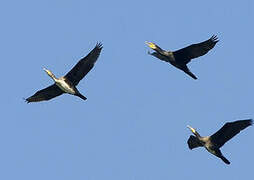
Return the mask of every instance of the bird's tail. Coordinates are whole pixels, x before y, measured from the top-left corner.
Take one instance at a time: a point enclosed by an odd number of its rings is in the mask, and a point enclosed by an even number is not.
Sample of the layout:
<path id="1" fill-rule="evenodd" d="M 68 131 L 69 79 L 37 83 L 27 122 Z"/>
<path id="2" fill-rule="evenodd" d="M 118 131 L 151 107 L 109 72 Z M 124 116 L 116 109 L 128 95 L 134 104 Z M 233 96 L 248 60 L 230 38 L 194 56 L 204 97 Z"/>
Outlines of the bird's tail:
<path id="1" fill-rule="evenodd" d="M 198 78 L 189 70 L 185 71 L 184 72 L 186 73 L 194 79 L 196 80 Z"/>
<path id="2" fill-rule="evenodd" d="M 224 161 L 222 162 L 225 162 L 226 164 L 230 164 L 230 163 L 222 154 L 220 158 Z"/>
<path id="3" fill-rule="evenodd" d="M 87 98 L 81 94 L 79 93 L 75 95 L 81 98 L 81 99 L 86 100 Z"/>
<path id="4" fill-rule="evenodd" d="M 187 66 L 188 65 L 185 65 L 181 67 L 178 67 L 183 71 L 194 79 L 196 80 L 197 78 L 189 69 Z"/>

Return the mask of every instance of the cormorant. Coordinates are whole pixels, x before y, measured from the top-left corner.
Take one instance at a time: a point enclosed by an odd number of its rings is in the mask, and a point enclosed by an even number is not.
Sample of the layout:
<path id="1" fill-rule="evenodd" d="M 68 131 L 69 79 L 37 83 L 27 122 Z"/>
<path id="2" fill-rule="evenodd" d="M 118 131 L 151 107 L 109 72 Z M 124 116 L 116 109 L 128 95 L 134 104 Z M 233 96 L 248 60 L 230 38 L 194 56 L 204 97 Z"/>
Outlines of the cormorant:
<path id="1" fill-rule="evenodd" d="M 217 36 L 213 35 L 211 38 L 203 42 L 195 44 L 193 44 L 184 48 L 180 49 L 176 51 L 166 51 L 162 49 L 157 45 L 154 43 L 150 42 L 146 42 L 146 43 L 149 47 L 155 51 L 156 52 L 150 53 L 148 50 L 148 54 L 149 54 L 158 58 L 163 61 L 164 61 L 168 62 L 177 68 L 183 71 L 193 78 L 193 79 L 197 79 L 197 77 L 191 72 L 187 66 L 187 65 L 191 60 L 192 59 L 205 55 L 208 51 L 212 49 L 219 40 L 218 40 Z"/>
<path id="2" fill-rule="evenodd" d="M 220 146 L 221 148 L 225 143 L 236 135 L 242 130 L 246 128 L 251 125 L 252 125 L 252 119 L 249 119 L 245 120 L 240 120 L 232 122 L 228 122 L 219 130 L 215 133 L 213 135 L 204 137 L 200 136 L 198 132 L 193 128 L 189 126 L 187 126 L 192 132 L 195 136 L 191 135 L 187 141 L 189 149 L 191 149 L 199 147 L 204 147 L 208 150 L 207 151 L 220 158 L 227 164 L 231 164 L 230 163 L 222 154 L 220 150 Z"/>
<path id="3" fill-rule="evenodd" d="M 27 103 L 33 102 L 37 102 L 47 100 L 49 100 L 62 94 L 65 93 L 71 94 L 79 97 L 83 99 L 84 100 L 88 99 L 80 93 L 76 87 L 81 79 L 92 69 L 95 63 L 98 58 L 103 47 L 101 43 L 97 43 L 94 49 L 85 57 L 80 60 L 65 76 L 58 78 L 57 79 L 51 71 L 44 68 L 43 70 L 53 79 L 55 83 L 52 85 L 44 89 L 37 91 L 35 94 L 28 98 L 26 100 Z"/>

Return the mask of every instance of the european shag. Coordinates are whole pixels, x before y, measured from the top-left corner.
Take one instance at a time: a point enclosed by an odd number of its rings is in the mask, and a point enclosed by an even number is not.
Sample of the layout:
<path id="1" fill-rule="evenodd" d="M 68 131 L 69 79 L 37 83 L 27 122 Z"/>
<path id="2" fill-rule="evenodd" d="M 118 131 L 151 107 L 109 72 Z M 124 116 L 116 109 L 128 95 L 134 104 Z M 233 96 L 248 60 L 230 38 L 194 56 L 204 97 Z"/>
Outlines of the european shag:
<path id="1" fill-rule="evenodd" d="M 163 61 L 164 61 L 168 62 L 177 68 L 183 71 L 193 78 L 193 79 L 197 79 L 197 77 L 191 72 L 187 66 L 187 65 L 191 60 L 192 59 L 205 55 L 208 51 L 212 49 L 219 40 L 218 40 L 217 36 L 213 35 L 211 38 L 203 42 L 195 44 L 193 44 L 184 48 L 180 49 L 176 51 L 166 51 L 162 49 L 157 45 L 154 43 L 150 42 L 146 42 L 146 43 L 149 47 L 155 51 L 156 52 L 150 53 L 148 50 L 148 54 L 149 54 L 158 58 Z"/>
<path id="2" fill-rule="evenodd" d="M 201 137 L 197 131 L 193 128 L 189 126 L 187 126 L 192 132 L 195 136 L 191 135 L 187 141 L 189 149 L 191 149 L 199 147 L 205 147 L 207 150 L 209 152 L 223 160 L 226 164 L 230 164 L 230 163 L 222 154 L 220 150 L 220 146 L 221 147 L 228 141 L 236 135 L 242 130 L 246 128 L 251 125 L 252 125 L 252 119 L 248 119 L 246 120 L 240 120 L 232 122 L 227 122 L 222 128 L 212 135 L 211 136 Z"/>
<path id="3" fill-rule="evenodd" d="M 26 99 L 27 103 L 33 102 L 37 102 L 47 100 L 49 100 L 58 96 L 64 93 L 72 94 L 81 98 L 84 100 L 88 99 L 80 93 L 76 87 L 81 79 L 92 69 L 95 63 L 98 58 L 103 47 L 101 43 L 97 43 L 94 49 L 85 57 L 80 60 L 65 76 L 58 78 L 57 79 L 51 71 L 44 68 L 43 70 L 53 79 L 55 83 L 52 85 L 44 89 L 38 91 L 32 96 Z"/>

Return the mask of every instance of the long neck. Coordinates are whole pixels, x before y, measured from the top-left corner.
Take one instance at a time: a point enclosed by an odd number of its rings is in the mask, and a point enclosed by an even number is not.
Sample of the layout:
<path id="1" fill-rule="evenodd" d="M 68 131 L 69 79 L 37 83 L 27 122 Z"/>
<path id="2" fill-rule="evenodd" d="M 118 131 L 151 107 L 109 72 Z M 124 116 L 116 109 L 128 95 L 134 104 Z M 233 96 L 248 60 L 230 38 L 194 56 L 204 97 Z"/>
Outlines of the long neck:
<path id="1" fill-rule="evenodd" d="M 157 52 L 152 52 L 154 53 L 149 54 L 161 60 L 166 61 L 167 61 L 167 58 L 164 58 L 166 57 Z"/>
<path id="2" fill-rule="evenodd" d="M 160 54 L 164 55 L 163 52 L 164 54 L 164 50 L 163 50 L 158 46 L 156 46 L 156 49 L 153 49 Z"/>
<path id="3" fill-rule="evenodd" d="M 156 52 L 160 55 L 163 56 L 167 57 L 167 59 L 169 59 L 171 61 L 175 61 L 175 59 L 173 53 L 174 52 L 162 50 L 161 48 L 157 46 Z"/>
<path id="4" fill-rule="evenodd" d="M 56 82 L 57 80 L 57 79 L 53 73 L 52 72 L 47 74 Z"/>
<path id="5" fill-rule="evenodd" d="M 192 133 L 198 138 L 201 138 L 200 134 L 195 130 L 196 131 Z"/>

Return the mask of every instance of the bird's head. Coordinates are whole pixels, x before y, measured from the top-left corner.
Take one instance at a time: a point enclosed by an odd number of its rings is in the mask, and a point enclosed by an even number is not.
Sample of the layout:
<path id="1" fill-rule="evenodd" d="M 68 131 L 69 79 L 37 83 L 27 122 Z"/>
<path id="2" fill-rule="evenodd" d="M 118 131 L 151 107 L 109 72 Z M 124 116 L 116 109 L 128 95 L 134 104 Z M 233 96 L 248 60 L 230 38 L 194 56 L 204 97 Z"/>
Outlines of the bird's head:
<path id="1" fill-rule="evenodd" d="M 49 70 L 48 70 L 45 68 L 42 69 L 52 78 L 55 79 L 55 77 L 53 73 Z"/>
<path id="2" fill-rule="evenodd" d="M 49 70 L 48 70 L 45 68 L 42 69 L 50 76 L 52 76 L 53 73 Z"/>
<path id="3" fill-rule="evenodd" d="M 196 130 L 190 126 L 188 124 L 187 126 L 191 131 L 193 134 L 196 134 Z"/>
<path id="4" fill-rule="evenodd" d="M 156 50 L 157 49 L 157 45 L 151 42 L 146 42 L 148 41 L 145 42 L 151 49 Z"/>

